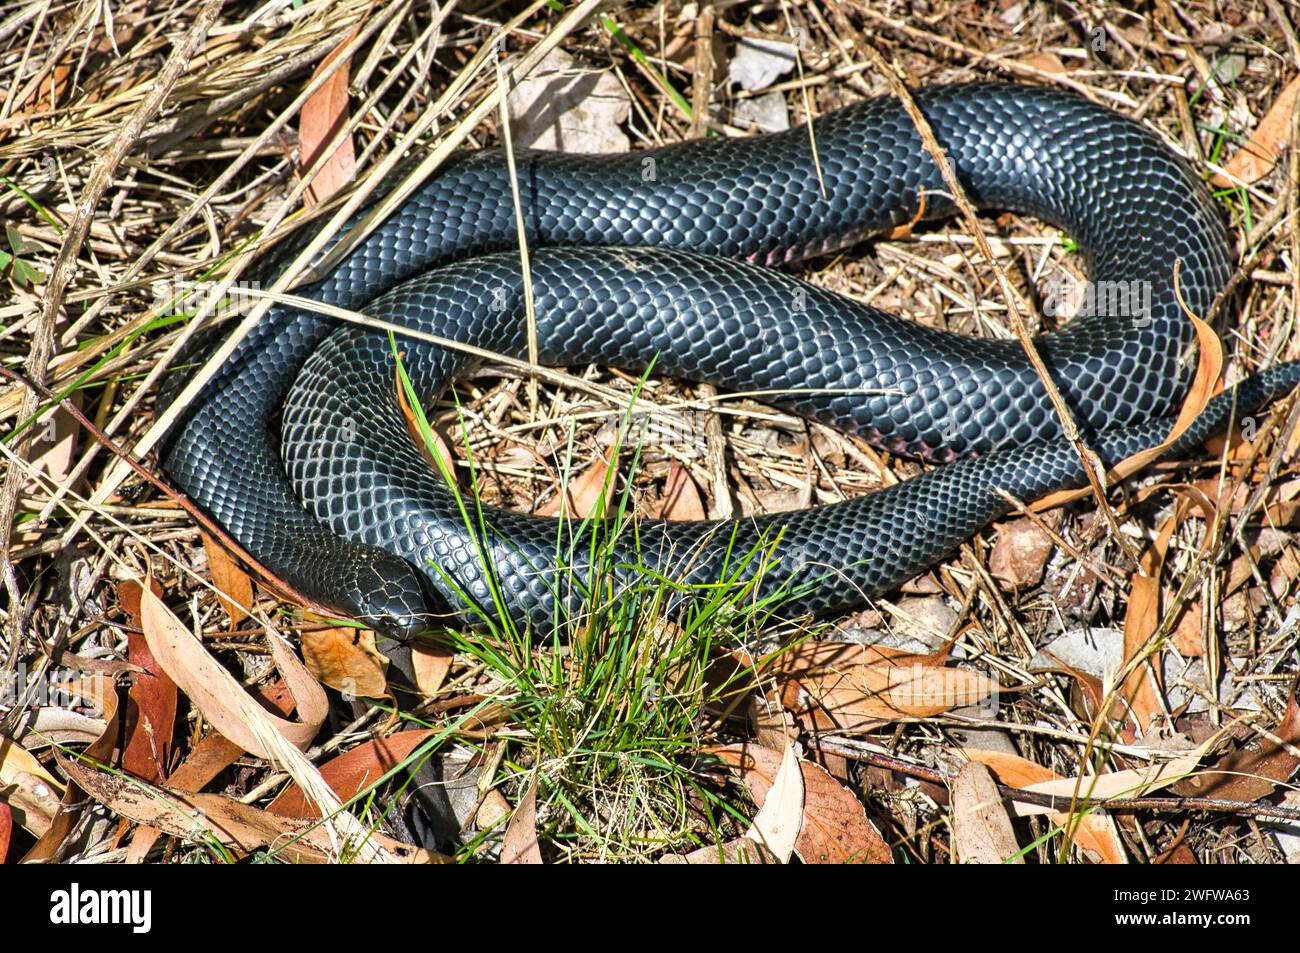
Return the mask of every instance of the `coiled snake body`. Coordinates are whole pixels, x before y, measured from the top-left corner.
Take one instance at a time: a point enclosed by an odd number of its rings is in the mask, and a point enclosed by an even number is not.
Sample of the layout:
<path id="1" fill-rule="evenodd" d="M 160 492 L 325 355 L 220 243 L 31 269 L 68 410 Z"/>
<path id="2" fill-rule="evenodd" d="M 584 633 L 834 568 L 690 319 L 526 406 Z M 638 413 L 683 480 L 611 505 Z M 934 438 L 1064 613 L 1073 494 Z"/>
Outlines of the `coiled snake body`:
<path id="1" fill-rule="evenodd" d="M 838 504 L 733 523 L 641 521 L 615 560 L 707 583 L 736 574 L 737 556 L 782 533 L 764 587 L 816 579 L 786 611 L 841 611 L 920 572 L 1011 508 L 1000 490 L 1023 500 L 1084 481 L 1079 461 L 1018 341 L 968 338 L 911 324 L 765 268 L 912 221 L 924 192 L 927 219 L 952 213 L 941 175 L 899 103 L 873 99 L 815 121 L 816 157 L 806 129 L 748 139 L 700 140 L 618 157 L 522 152 L 515 157 L 529 244 L 542 364 L 601 362 L 639 371 L 657 356 L 656 372 L 729 388 L 777 392 L 771 401 L 906 453 L 953 462 L 880 493 Z M 278 305 L 242 343 L 175 429 L 162 458 L 166 472 L 259 560 L 309 597 L 392 633 L 411 633 L 433 612 L 467 614 L 498 599 L 513 618 L 548 628 L 580 599 L 571 573 L 557 572 L 557 526 L 549 519 L 486 509 L 487 532 L 476 542 L 451 494 L 412 445 L 395 398 L 394 353 L 387 335 Z M 1035 214 L 1073 235 L 1095 283 L 1144 283 L 1143 307 L 1116 314 L 1107 297 L 1037 343 L 1090 446 L 1109 464 L 1161 442 L 1189 384 L 1192 329 L 1174 296 L 1174 260 L 1186 306 L 1203 315 L 1230 275 L 1227 233 L 1204 187 L 1178 157 L 1138 124 L 1070 93 L 1039 87 L 983 83 L 927 89 L 916 99 L 976 205 Z M 504 156 L 495 150 L 461 154 L 442 168 L 326 277 L 298 294 L 520 358 L 527 355 L 515 214 Z M 1189 451 L 1235 412 L 1269 400 L 1300 381 L 1300 366 L 1284 364 L 1216 398 L 1171 452 Z M 398 342 L 421 400 L 432 400 L 464 362 L 463 354 L 403 337 Z M 270 421 L 283 403 L 283 465 Z M 585 547 L 559 541 L 566 564 Z"/>

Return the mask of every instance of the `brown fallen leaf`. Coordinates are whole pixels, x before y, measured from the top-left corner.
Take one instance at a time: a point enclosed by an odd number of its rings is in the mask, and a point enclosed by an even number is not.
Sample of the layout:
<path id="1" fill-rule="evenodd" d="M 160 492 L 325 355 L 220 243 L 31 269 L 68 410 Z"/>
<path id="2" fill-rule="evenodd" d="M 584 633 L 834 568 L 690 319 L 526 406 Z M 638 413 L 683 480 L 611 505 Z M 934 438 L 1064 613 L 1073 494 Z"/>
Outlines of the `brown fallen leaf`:
<path id="1" fill-rule="evenodd" d="M 1065 73 L 1069 70 L 1059 56 L 1049 51 L 1042 51 L 1022 57 L 1019 61 L 1025 65 L 1045 72 L 1057 74 Z"/>
<path id="2" fill-rule="evenodd" d="M 1283 89 L 1256 127 L 1249 140 L 1239 148 L 1223 168 L 1235 178 L 1249 184 L 1254 183 L 1270 172 L 1276 165 L 1281 151 L 1290 136 L 1292 117 L 1297 98 L 1300 94 L 1300 76 L 1296 76 Z M 1236 184 L 1227 175 L 1217 174 L 1212 178 L 1215 185 L 1221 187 L 1232 187 Z"/>
<path id="3" fill-rule="evenodd" d="M 274 661 L 295 701 L 301 721 L 296 722 L 267 714 L 176 618 L 159 598 L 146 589 L 141 596 L 143 629 L 150 648 L 162 668 L 221 733 L 250 753 L 274 760 L 275 733 L 299 748 L 305 748 L 315 736 L 327 713 L 328 703 L 323 690 L 277 637 L 268 639 Z"/>
<path id="4" fill-rule="evenodd" d="M 0 866 L 6 862 L 13 828 L 13 817 L 11 809 L 2 801 L 0 801 Z"/>
<path id="5" fill-rule="evenodd" d="M 436 694 L 444 682 L 455 659 L 455 653 L 443 646 L 432 644 L 414 644 L 411 649 L 412 666 L 417 688 L 425 695 L 430 696 Z"/>
<path id="6" fill-rule="evenodd" d="M 198 792 L 245 753 L 243 749 L 214 730 L 209 730 L 194 746 L 184 760 L 171 774 L 168 780 L 170 786 L 183 791 Z M 286 716 L 293 710 L 293 701 L 282 681 L 278 681 L 256 688 L 256 700 L 270 711 Z M 133 832 L 127 850 L 127 863 L 135 864 L 143 863 L 162 831 L 142 824 Z"/>
<path id="7" fill-rule="evenodd" d="M 210 575 L 218 594 L 218 598 L 230 621 L 230 627 L 233 631 L 246 619 L 253 604 L 252 580 L 219 542 L 206 532 L 201 532 Z"/>
<path id="8" fill-rule="evenodd" d="M 127 579 L 118 583 L 116 591 L 121 608 L 129 617 L 133 626 L 138 629 L 142 629 L 141 605 L 142 585 L 137 579 Z M 164 595 L 161 585 L 151 578 L 149 582 L 156 596 L 160 598 Z"/>
<path id="9" fill-rule="evenodd" d="M 657 508 L 658 512 L 651 515 L 668 520 L 703 520 L 708 517 L 697 486 L 686 468 L 674 460 L 670 465 L 669 475 L 665 485 L 663 499 Z"/>
<path id="10" fill-rule="evenodd" d="M 38 838 L 45 834 L 60 809 L 60 797 L 64 792 L 65 786 L 54 778 L 29 751 L 4 735 L 0 735 L 0 803 L 4 804 L 17 824 Z"/>
<path id="11" fill-rule="evenodd" d="M 332 140 L 346 126 L 348 117 L 350 58 L 302 105 L 299 118 L 300 172 L 308 171 Z M 352 136 L 347 135 L 321 167 L 303 196 L 304 204 L 309 207 L 326 200 L 351 181 L 355 174 L 355 151 Z M 358 34 L 363 24 L 364 20 L 358 22 L 340 44 L 324 58 L 312 75 L 313 80 L 328 69 Z"/>
<path id="12" fill-rule="evenodd" d="M 504 795 L 494 788 L 486 792 L 483 796 L 482 801 L 474 815 L 474 823 L 481 830 L 486 830 L 495 826 L 510 815 L 510 806 Z"/>
<path id="13" fill-rule="evenodd" d="M 32 472 L 28 473 L 24 486 L 28 492 L 40 493 L 44 484 L 36 478 L 36 474 L 43 474 L 50 485 L 63 486 L 70 474 L 76 450 L 80 424 L 70 412 L 61 408 L 56 408 L 38 420 L 35 435 L 28 456 Z M 74 394 L 70 399 L 79 410 L 82 405 L 81 394 Z"/>
<path id="14" fill-rule="evenodd" d="M 1252 803 L 1272 795 L 1276 788 L 1292 777 L 1300 763 L 1294 752 L 1300 744 L 1300 708 L 1298 683 L 1293 680 L 1286 710 L 1280 723 L 1270 732 L 1283 743 L 1260 737 L 1249 747 L 1234 750 L 1221 757 L 1214 765 L 1173 785 L 1172 791 L 1183 796 L 1208 797 Z"/>
<path id="15" fill-rule="evenodd" d="M 382 698 L 389 694 L 385 674 L 388 659 L 377 651 L 373 631 L 345 626 L 303 631 L 300 638 L 300 647 L 307 670 L 322 684 L 353 697 Z"/>
<path id="16" fill-rule="evenodd" d="M 970 761 L 962 766 L 952 786 L 951 803 L 953 822 L 953 850 L 958 864 L 1001 864 L 1007 862 L 1023 864 L 1024 859 L 995 781 L 988 768 L 981 763 Z"/>
<path id="17" fill-rule="evenodd" d="M 747 692 L 746 703 L 746 713 L 753 736 L 759 745 L 776 750 L 782 750 L 787 743 L 797 740 L 799 731 L 786 707 L 778 701 L 770 700 L 757 691 Z"/>
<path id="18" fill-rule="evenodd" d="M 893 862 L 889 848 L 866 815 L 865 809 L 853 793 L 818 765 L 800 760 L 798 764 L 803 780 L 803 820 L 793 847 L 805 863 L 857 863 L 888 864 Z M 736 769 L 755 803 L 765 803 L 784 758 L 783 753 L 756 745 L 733 745 L 709 750 Z"/>
<path id="19" fill-rule="evenodd" d="M 289 863 L 320 863 L 335 860 L 339 853 L 326 828 L 316 820 L 277 816 L 217 794 L 197 794 L 168 787 L 152 785 L 100 770 L 88 764 L 57 756 L 61 768 L 93 799 L 133 822 L 148 825 L 189 842 L 208 837 L 227 848 L 245 854 L 269 848 Z M 441 855 L 409 846 L 376 832 L 368 832 L 367 845 L 387 858 L 409 863 L 446 861 Z M 360 844 L 343 844 L 345 858 L 355 853 Z"/>
<path id="20" fill-rule="evenodd" d="M 1139 570 L 1130 577 L 1130 598 L 1126 609 L 1124 629 L 1124 660 L 1126 667 L 1143 653 L 1149 640 L 1159 627 L 1161 619 L 1161 577 L 1164 561 L 1174 530 L 1185 518 L 1187 505 L 1181 499 L 1171 516 L 1165 521 L 1155 540 L 1140 557 Z M 1138 664 L 1118 690 L 1119 698 L 1126 703 L 1133 717 L 1144 733 L 1150 728 L 1154 719 L 1163 715 L 1160 686 L 1154 682 L 1160 668 L 1158 652 L 1151 657 L 1152 665 Z M 1131 742 L 1135 738 L 1127 725 L 1121 735 Z"/>
<path id="21" fill-rule="evenodd" d="M 1184 841 L 1180 839 L 1177 843 L 1156 857 L 1151 861 L 1155 865 L 1194 865 L 1199 863 L 1194 854 Z"/>
<path id="22" fill-rule="evenodd" d="M 945 667 L 945 654 L 918 655 L 878 646 L 865 646 L 853 643 L 806 642 L 783 650 L 775 659 L 770 670 L 779 685 L 795 679 L 812 701 L 840 730 L 871 730 L 902 718 L 929 717 L 955 708 L 987 703 L 997 698 L 999 683 L 985 675 L 965 669 Z"/>
<path id="23" fill-rule="evenodd" d="M 1097 810 L 1110 797 L 1139 797 L 1167 787 L 1193 772 L 1208 747 L 1208 743 L 1180 758 L 1138 769 L 1083 776 L 1079 778 L 1063 778 L 1048 769 L 1022 758 L 999 751 L 971 748 L 954 749 L 955 753 L 988 766 L 1003 784 L 1054 797 L 1067 805 L 1077 798 L 1092 810 L 1077 815 L 1073 821 L 1073 833 L 1076 844 L 1095 853 L 1106 863 L 1126 863 L 1126 856 L 1112 818 Z M 1010 809 L 1018 816 L 1047 814 L 1054 823 L 1065 829 L 1071 829 L 1071 816 L 1054 808 L 1016 800 L 1012 794 Z"/>
<path id="24" fill-rule="evenodd" d="M 128 702 L 124 722 L 126 741 L 122 756 L 122 768 L 148 781 L 164 781 L 170 767 L 174 728 L 177 714 L 178 698 L 177 686 L 165 673 L 154 658 L 143 635 L 132 631 L 128 636 L 128 659 L 143 671 L 134 675 L 128 694 Z"/>
<path id="25" fill-rule="evenodd" d="M 997 526 L 997 537 L 989 557 L 989 570 L 1005 589 L 1022 589 L 1036 585 L 1042 579 L 1046 564 L 1055 546 L 1055 542 L 1047 532 L 1028 517 L 1008 521 Z"/>
<path id="26" fill-rule="evenodd" d="M 112 677 L 100 674 L 94 674 L 59 683 L 59 690 L 67 694 L 80 697 L 88 707 L 97 710 L 105 726 L 103 734 L 83 749 L 83 756 L 94 761 L 106 762 L 111 758 L 117 741 L 119 709 L 117 692 Z M 86 805 L 86 800 L 80 788 L 74 783 L 68 783 L 63 791 L 62 798 L 47 827 L 23 858 L 24 863 L 47 863 L 57 858 L 66 845 Z M 4 740 L 0 739 L 0 749 Z"/>
<path id="27" fill-rule="evenodd" d="M 610 482 L 610 472 L 614 462 L 613 447 L 604 450 L 601 456 L 575 478 L 571 478 L 554 497 L 535 511 L 538 516 L 558 516 L 563 506 L 565 517 L 583 519 L 598 514 L 607 482 Z"/>
<path id="28" fill-rule="evenodd" d="M 346 802 L 399 765 L 424 742 L 436 733 L 432 728 L 399 732 L 366 742 L 321 765 L 320 775 L 342 802 Z M 284 816 L 303 817 L 319 817 L 322 813 L 297 784 L 292 784 L 280 793 L 267 808 L 268 813 Z"/>
<path id="29" fill-rule="evenodd" d="M 540 849 L 536 826 L 536 793 L 538 781 L 534 775 L 519 803 L 504 832 L 500 864 L 542 864 L 543 860 Z"/>

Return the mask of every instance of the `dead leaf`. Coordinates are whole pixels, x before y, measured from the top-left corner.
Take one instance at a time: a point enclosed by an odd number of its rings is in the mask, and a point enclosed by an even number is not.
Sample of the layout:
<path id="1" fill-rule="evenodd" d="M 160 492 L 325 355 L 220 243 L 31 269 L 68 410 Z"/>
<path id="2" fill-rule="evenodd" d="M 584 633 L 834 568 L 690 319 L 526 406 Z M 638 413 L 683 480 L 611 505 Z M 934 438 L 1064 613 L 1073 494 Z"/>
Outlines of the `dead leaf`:
<path id="1" fill-rule="evenodd" d="M 4 802 L 0 800 L 0 866 L 6 862 L 13 825 L 13 817 L 11 809 Z"/>
<path id="2" fill-rule="evenodd" d="M 63 486 L 70 472 L 76 449 L 80 424 L 72 414 L 59 406 L 37 421 L 35 437 L 29 451 L 29 459 L 36 474 L 44 474 L 48 482 L 56 486 Z M 36 479 L 34 473 L 28 473 L 24 485 L 28 492 L 43 493 L 41 488 L 44 484 Z M 81 407 L 82 401 L 80 393 L 71 396 L 74 406 Z"/>
<path id="3" fill-rule="evenodd" d="M 1072 779 L 1064 779 L 1047 769 L 1019 757 L 1005 753 L 979 749 L 963 748 L 956 752 L 974 761 L 978 761 L 991 769 L 999 781 L 1009 786 L 1037 790 L 1039 786 L 1063 780 L 1073 785 Z M 1112 818 L 1097 811 L 1076 816 L 1073 831 L 1074 841 L 1081 847 L 1089 850 L 1110 864 L 1122 864 L 1127 862 L 1119 835 Z M 1016 814 L 1046 813 L 1053 824 L 1066 830 L 1071 820 L 1068 814 L 1013 801 L 1012 807 Z"/>
<path id="4" fill-rule="evenodd" d="M 1276 98 L 1264 117 L 1257 125 L 1248 142 L 1241 146 L 1224 167 L 1226 171 L 1236 178 L 1248 184 L 1254 183 L 1269 173 L 1275 166 L 1282 150 L 1290 135 L 1293 111 L 1300 91 L 1300 75 L 1293 78 Z M 1235 184 L 1227 175 L 1216 174 L 1212 180 L 1217 187 L 1233 188 Z"/>
<path id="5" fill-rule="evenodd" d="M 388 659 L 376 649 L 373 631 L 342 626 L 325 629 L 303 631 L 300 638 L 300 647 L 307 670 L 321 683 L 340 692 L 356 697 L 382 698 L 389 694 L 385 674 Z"/>
<path id="6" fill-rule="evenodd" d="M 490 829 L 507 817 L 510 813 L 510 807 L 504 796 L 497 789 L 492 789 L 483 796 L 482 803 L 474 815 L 474 821 L 477 827 L 482 830 Z"/>
<path id="7" fill-rule="evenodd" d="M 252 754 L 277 760 L 268 750 L 266 732 L 275 732 L 295 746 L 305 748 L 315 736 L 327 712 L 328 703 L 323 691 L 296 659 L 274 636 L 268 639 L 273 658 L 297 704 L 300 722 L 294 722 L 266 713 L 175 617 L 159 599 L 146 589 L 141 598 L 143 629 L 150 648 L 162 668 L 221 734 Z"/>
<path id="8" fill-rule="evenodd" d="M 610 71 L 583 69 L 569 54 L 557 49 L 547 54 L 507 96 L 512 140 L 516 148 L 532 148 L 577 153 L 623 153 L 629 151 L 630 141 L 620 127 L 629 115 L 629 97 L 623 86 Z"/>
<path id="9" fill-rule="evenodd" d="M 1065 73 L 1069 70 L 1059 56 L 1049 51 L 1041 51 L 1021 58 L 1021 63 L 1032 68 L 1048 73 L 1059 74 Z"/>
<path id="10" fill-rule="evenodd" d="M 670 465 L 669 475 L 665 485 L 663 498 L 655 515 L 662 519 L 673 520 L 703 520 L 708 517 L 697 486 L 686 468 L 674 460 Z"/>
<path id="11" fill-rule="evenodd" d="M 320 772 L 322 778 L 342 801 L 346 802 L 402 763 L 420 745 L 436 733 L 432 728 L 399 732 L 366 742 L 321 765 Z M 321 817 L 321 811 L 307 796 L 297 784 L 292 784 L 280 793 L 267 808 L 269 813 L 282 816 L 305 817 Z"/>
<path id="12" fill-rule="evenodd" d="M 1153 865 L 1193 865 L 1198 864 L 1198 860 L 1182 838 L 1181 833 L 1177 842 L 1172 846 L 1152 860 Z"/>
<path id="13" fill-rule="evenodd" d="M 802 819 L 793 848 L 805 863 L 859 863 L 888 864 L 893 862 L 890 850 L 866 815 L 865 809 L 854 794 L 821 767 L 798 759 L 802 780 Z M 766 804 L 777 775 L 785 761 L 785 754 L 757 745 L 733 745 L 709 751 L 735 767 L 755 803 Z M 787 805 L 793 798 L 783 797 L 781 801 Z"/>
<path id="14" fill-rule="evenodd" d="M 779 702 L 769 700 L 758 691 L 746 693 L 746 711 L 753 736 L 759 745 L 775 750 L 782 750 L 789 742 L 797 740 L 799 731 L 786 707 Z"/>
<path id="15" fill-rule="evenodd" d="M 1173 785 L 1174 792 L 1184 796 L 1208 797 L 1252 803 L 1271 796 L 1278 785 L 1286 783 L 1300 764 L 1293 752 L 1300 743 L 1300 704 L 1297 699 L 1297 684 L 1293 682 L 1287 707 L 1282 720 L 1271 733 L 1284 744 L 1261 737 L 1252 747 L 1234 750 L 1221 757 L 1213 766 Z"/>
<path id="16" fill-rule="evenodd" d="M 500 864 L 543 864 L 543 859 L 540 851 L 536 826 L 536 792 L 538 783 L 536 775 L 534 775 L 508 824 L 504 833 Z"/>
<path id="17" fill-rule="evenodd" d="M 6 736 L 0 735 L 0 803 L 7 804 L 18 824 L 39 838 L 47 831 L 53 818 L 59 809 L 59 797 L 64 791 L 64 785 L 53 777 L 30 752 Z"/>
<path id="18" fill-rule="evenodd" d="M 803 825 L 805 801 L 803 774 L 792 744 L 788 740 L 781 751 L 779 764 L 772 779 L 746 772 L 746 784 L 760 806 L 745 836 L 767 848 L 784 864 L 789 861 Z M 759 794 L 763 786 L 767 788 L 766 792 Z"/>
<path id="19" fill-rule="evenodd" d="M 455 659 L 455 653 L 443 646 L 432 644 L 414 644 L 411 648 L 412 665 L 416 686 L 423 695 L 430 696 L 436 694 L 444 682 Z"/>
<path id="20" fill-rule="evenodd" d="M 946 658 L 943 654 L 918 655 L 878 646 L 865 646 L 853 643 L 807 642 L 783 650 L 776 658 L 770 671 L 780 684 L 794 679 L 807 694 L 815 707 L 825 712 L 840 730 L 868 731 L 902 718 L 929 717 L 955 708 L 987 703 L 997 698 L 999 683 L 985 675 L 965 669 L 945 667 Z"/>
<path id="21" fill-rule="evenodd" d="M 962 766 L 952 786 L 951 801 L 953 824 L 953 847 L 957 862 L 964 864 L 999 864 L 1007 862 L 1023 864 L 1024 859 L 995 781 L 988 768 L 979 762 L 970 761 Z"/>
<path id="22" fill-rule="evenodd" d="M 59 683 L 58 688 L 61 693 L 81 699 L 86 706 L 97 712 L 104 722 L 103 734 L 91 742 L 83 751 L 83 756 L 93 761 L 107 762 L 113 754 L 118 734 L 118 697 L 113 680 L 108 675 L 93 674 Z M 85 796 L 75 783 L 69 783 L 63 790 L 63 795 L 47 827 L 22 859 L 27 863 L 46 863 L 55 859 L 64 848 L 86 804 Z"/>
<path id="23" fill-rule="evenodd" d="M 194 746 L 181 764 L 168 778 L 170 786 L 178 790 L 198 792 L 226 768 L 244 754 L 243 749 L 214 730 L 209 730 Z M 283 683 L 278 681 L 255 689 L 257 701 L 269 710 L 286 716 L 293 710 L 293 701 Z M 139 826 L 133 833 L 127 851 L 127 862 L 133 864 L 143 863 L 162 832 L 149 826 Z"/>
<path id="24" fill-rule="evenodd" d="M 236 562 L 220 543 L 207 532 L 201 532 L 211 578 L 218 593 L 218 598 L 230 621 L 230 626 L 233 631 L 246 619 L 253 604 L 253 593 L 251 579 Z"/>
<path id="25" fill-rule="evenodd" d="M 350 57 L 302 106 L 299 119 L 300 172 L 309 170 L 333 138 L 346 126 L 348 117 Z M 355 152 L 352 136 L 348 134 L 322 165 L 302 197 L 307 208 L 326 200 L 351 181 L 355 174 Z M 364 20 L 358 22 L 340 44 L 324 58 L 312 75 L 313 80 L 327 70 L 359 33 Z"/>
<path id="26" fill-rule="evenodd" d="M 426 440 L 417 416 L 408 402 L 406 391 L 399 375 L 395 373 L 395 394 L 409 437 L 418 449 L 425 461 L 436 474 L 449 476 L 454 479 L 456 472 L 454 457 L 436 428 L 430 425 L 429 430 L 430 440 Z M 404 357 L 404 353 L 398 356 Z"/>
<path id="27" fill-rule="evenodd" d="M 1160 582 L 1165 556 L 1175 528 L 1186 516 L 1186 503 L 1180 500 L 1171 516 L 1165 521 L 1155 540 L 1140 557 L 1139 570 L 1130 577 L 1130 598 L 1126 610 L 1124 629 L 1124 657 L 1126 666 L 1141 655 L 1152 635 L 1159 627 L 1161 619 Z M 1133 717 L 1144 732 L 1151 727 L 1153 719 L 1162 716 L 1163 710 L 1159 685 L 1154 682 L 1160 669 L 1158 650 L 1151 658 L 1152 665 L 1138 664 L 1119 689 L 1118 696 L 1128 705 Z M 1133 740 L 1132 732 L 1125 728 L 1124 734 L 1129 742 Z"/>
<path id="28" fill-rule="evenodd" d="M 124 727 L 126 738 L 121 765 L 132 774 L 150 781 L 164 781 L 170 766 L 174 727 L 177 713 L 178 694 L 176 685 L 162 670 L 150 651 L 143 634 L 132 632 L 128 634 L 128 659 L 143 671 L 134 675 L 130 689 Z"/>
<path id="29" fill-rule="evenodd" d="M 1008 589 L 1024 589 L 1035 585 L 1041 581 L 1048 560 L 1055 546 L 1055 542 L 1047 532 L 1029 518 L 1021 518 L 998 524 L 997 537 L 989 558 L 989 568 L 994 577 Z"/>
<path id="30" fill-rule="evenodd" d="M 611 470 L 614 459 L 613 447 L 603 450 L 602 456 L 592 463 L 575 479 L 570 479 L 558 494 L 536 510 L 537 515 L 548 516 L 558 516 L 563 506 L 565 518 L 585 519 L 590 516 L 597 515 L 603 501 L 607 482 L 611 482 Z"/>
<path id="31" fill-rule="evenodd" d="M 277 856 L 291 863 L 319 863 L 334 860 L 336 852 L 326 827 L 316 820 L 276 816 L 217 794 L 198 794 L 146 783 L 96 769 L 90 765 L 59 757 L 59 764 L 86 793 L 126 819 L 155 828 L 188 842 L 208 836 L 222 845 L 245 854 L 264 849 L 273 849 Z M 368 833 L 368 845 L 404 862 L 444 862 L 445 857 L 415 848 L 373 831 Z M 344 845 L 354 854 L 359 845 Z"/>

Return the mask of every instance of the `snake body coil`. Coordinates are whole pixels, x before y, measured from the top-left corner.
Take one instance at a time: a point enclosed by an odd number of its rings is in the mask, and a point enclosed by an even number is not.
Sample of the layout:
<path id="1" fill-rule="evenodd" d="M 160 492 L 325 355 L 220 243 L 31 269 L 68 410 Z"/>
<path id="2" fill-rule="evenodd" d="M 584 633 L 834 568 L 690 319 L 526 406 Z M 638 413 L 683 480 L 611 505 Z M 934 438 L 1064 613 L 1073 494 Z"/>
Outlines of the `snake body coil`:
<path id="1" fill-rule="evenodd" d="M 764 585 L 818 578 L 789 610 L 837 612 L 915 575 L 1010 509 L 999 489 L 1024 500 L 1083 481 L 1083 473 L 1035 374 L 1017 341 L 976 339 L 923 328 L 761 267 L 832 249 L 915 218 L 923 192 L 927 219 L 952 213 L 941 176 L 899 103 L 872 99 L 815 121 L 816 157 L 806 129 L 748 139 L 700 140 L 629 155 L 597 157 L 528 152 L 516 156 L 543 364 L 601 362 L 640 371 L 657 355 L 656 372 L 731 388 L 778 392 L 773 402 L 856 433 L 891 449 L 951 463 L 883 492 L 845 503 L 732 523 L 642 521 L 618 560 L 710 583 L 735 572 L 728 562 L 779 530 L 783 538 Z M 410 632 L 429 611 L 465 612 L 499 597 L 513 617 L 546 627 L 579 597 L 557 571 L 556 521 L 487 509 L 488 532 L 476 542 L 450 493 L 413 448 L 394 398 L 395 364 L 388 336 L 277 305 L 243 342 L 177 426 L 163 459 L 166 472 L 260 561 L 308 596 L 390 632 Z M 984 83 L 928 89 L 916 99 L 976 205 L 1032 213 L 1074 236 L 1096 287 L 1143 288 L 1136 299 L 1096 295 L 1090 309 L 1037 343 L 1090 445 L 1109 463 L 1160 442 L 1189 384 L 1192 329 L 1174 295 L 1174 261 L 1186 307 L 1203 315 L 1230 274 L 1227 234 L 1210 197 L 1182 160 L 1136 123 L 1072 94 L 1045 88 Z M 321 281 L 297 293 L 401 325 L 519 357 L 527 356 L 512 188 L 501 152 L 483 151 L 456 156 Z M 1174 451 L 1190 449 L 1241 405 L 1267 401 L 1300 380 L 1300 367 L 1287 364 L 1215 399 Z M 464 362 L 462 354 L 404 337 L 399 344 L 421 400 L 434 399 Z M 269 422 L 283 403 L 283 466 Z"/>

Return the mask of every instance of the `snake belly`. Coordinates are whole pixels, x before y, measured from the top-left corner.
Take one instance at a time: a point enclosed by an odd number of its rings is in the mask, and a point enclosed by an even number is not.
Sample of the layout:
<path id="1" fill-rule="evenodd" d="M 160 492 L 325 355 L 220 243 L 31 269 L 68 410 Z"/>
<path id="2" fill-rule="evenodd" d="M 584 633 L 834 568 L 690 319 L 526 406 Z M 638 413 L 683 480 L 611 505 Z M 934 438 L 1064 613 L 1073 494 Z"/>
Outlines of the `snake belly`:
<path id="1" fill-rule="evenodd" d="M 763 584 L 817 578 L 790 610 L 842 610 L 925 569 L 1010 507 L 996 488 L 1026 499 L 1083 479 L 1038 378 L 1016 341 L 976 339 L 924 329 L 763 267 L 836 248 L 916 218 L 951 214 L 940 174 L 900 104 L 885 99 L 862 102 L 815 120 L 816 160 L 807 129 L 745 139 L 706 139 L 615 157 L 526 152 L 515 155 L 544 363 L 604 362 L 638 370 L 657 356 L 656 371 L 731 388 L 776 390 L 774 402 L 848 430 L 896 451 L 955 462 L 869 498 L 733 524 L 642 521 L 621 561 L 712 583 L 731 574 L 736 554 L 781 532 L 780 556 Z M 486 533 L 470 532 L 448 491 L 412 448 L 396 404 L 392 347 L 386 336 L 278 305 L 239 347 L 178 425 L 163 457 L 166 472 L 262 563 L 309 597 L 390 632 L 405 633 L 447 610 L 469 618 L 496 599 L 517 620 L 550 627 L 581 599 L 560 562 L 556 521 L 485 509 Z M 1163 438 L 1189 381 L 1192 330 L 1174 294 L 1174 261 L 1180 262 L 1179 290 L 1188 308 L 1204 315 L 1229 274 L 1228 235 L 1205 189 L 1183 161 L 1137 123 L 1068 92 L 1020 85 L 979 83 L 927 89 L 915 97 L 976 206 L 1035 214 L 1073 235 L 1091 279 L 1100 286 L 1144 282 L 1144 307 L 1113 314 L 1105 297 L 1037 344 L 1080 427 L 1106 460 Z M 297 293 L 406 326 L 519 356 L 526 352 L 514 206 L 504 156 L 489 150 L 460 154 L 445 165 L 327 276 Z M 422 400 L 436 397 L 463 361 L 453 352 L 404 336 L 399 342 Z M 1270 397 L 1291 379 L 1285 372 L 1252 386 L 1251 397 Z M 285 397 L 282 464 L 271 421 Z M 1222 400 L 1198 422 L 1208 427 L 1227 414 Z"/>

